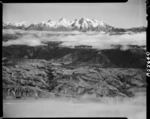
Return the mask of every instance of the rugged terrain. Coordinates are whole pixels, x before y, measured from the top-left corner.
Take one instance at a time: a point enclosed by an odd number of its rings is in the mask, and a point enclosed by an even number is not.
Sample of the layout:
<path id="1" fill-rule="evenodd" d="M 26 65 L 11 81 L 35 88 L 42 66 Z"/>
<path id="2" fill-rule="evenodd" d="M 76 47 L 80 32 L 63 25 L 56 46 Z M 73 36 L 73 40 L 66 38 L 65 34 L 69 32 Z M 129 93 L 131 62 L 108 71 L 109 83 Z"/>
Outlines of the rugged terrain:
<path id="1" fill-rule="evenodd" d="M 4 117 L 69 117 L 67 116 L 76 117 L 119 117 L 128 117 L 128 119 L 146 119 L 146 90 L 147 84 L 145 72 L 146 64 L 146 56 L 145 52 L 146 48 L 146 33 L 136 27 L 125 32 L 124 29 L 117 29 L 113 32 L 106 33 L 106 31 L 102 32 L 66 32 L 36 31 L 7 29 L 3 29 L 2 66 L 3 99 L 3 107 Z M 86 22 L 82 23 L 86 25 Z"/>
<path id="2" fill-rule="evenodd" d="M 84 94 L 95 95 L 98 97 L 109 96 L 130 96 L 134 96 L 134 91 L 131 90 L 135 89 L 141 89 L 143 90 L 146 86 L 146 80 L 145 73 L 144 69 L 126 68 L 101 68 L 97 66 L 87 65 L 78 66 L 66 65 L 60 65 L 56 64 L 43 60 L 26 60 L 28 61 L 23 61 L 17 64 L 9 66 L 3 66 L 3 78 L 4 98 L 6 95 L 10 95 L 14 96 L 14 94 L 18 96 L 24 97 L 27 96 L 31 97 L 35 97 L 37 92 L 39 97 L 46 96 L 50 96 L 54 94 L 52 94 L 53 92 L 56 96 L 58 94 L 62 94 L 63 96 L 67 96 L 76 97 L 84 95 Z"/>
<path id="3" fill-rule="evenodd" d="M 106 51 L 99 51 L 83 49 L 73 50 L 69 51 L 64 49 L 54 50 L 54 49 L 49 51 L 50 56 L 43 51 L 35 49 L 34 47 L 31 51 L 29 47 L 28 50 L 30 53 L 26 53 L 26 48 L 19 48 L 22 46 L 11 46 L 12 50 L 8 49 L 11 47 L 4 48 L 3 53 L 4 56 L 3 61 L 3 91 L 4 97 L 11 96 L 16 97 L 14 96 L 21 97 L 36 97 L 36 96 L 40 97 L 67 96 L 76 98 L 82 96 L 86 94 L 90 95 L 94 95 L 97 97 L 102 97 L 106 96 L 110 97 L 119 96 L 129 97 L 134 96 L 136 90 L 141 90 L 142 92 L 146 89 L 146 85 L 145 66 L 144 62 L 139 62 L 143 59 L 144 61 L 144 54 L 141 55 L 140 52 L 135 52 L 138 54 L 133 53 L 128 59 L 123 59 L 122 55 L 119 60 L 110 56 L 119 56 L 119 53 L 116 55 L 116 52 L 124 52 L 122 51 L 116 51 L 111 50 L 106 52 L 111 52 L 111 54 L 107 56 L 103 55 Z M 138 60 L 135 56 L 141 56 L 141 59 L 138 57 Z M 32 56 L 30 56 L 31 52 Z"/>
<path id="4" fill-rule="evenodd" d="M 7 98 L 10 96 L 17 98 L 33 97 L 37 98 L 44 97 L 66 97 L 79 98 L 85 95 L 95 96 L 97 100 L 101 97 L 114 97 L 118 96 L 125 97 L 133 97 L 138 92 L 146 93 L 146 85 L 147 87 L 145 71 L 146 66 L 145 57 L 145 35 L 143 32 L 141 33 L 118 35 L 111 36 L 110 34 L 102 34 L 98 32 L 95 35 L 95 32 L 91 33 L 69 32 L 42 32 L 15 30 L 8 30 L 4 29 L 3 32 L 2 64 L 3 82 L 3 98 Z"/>

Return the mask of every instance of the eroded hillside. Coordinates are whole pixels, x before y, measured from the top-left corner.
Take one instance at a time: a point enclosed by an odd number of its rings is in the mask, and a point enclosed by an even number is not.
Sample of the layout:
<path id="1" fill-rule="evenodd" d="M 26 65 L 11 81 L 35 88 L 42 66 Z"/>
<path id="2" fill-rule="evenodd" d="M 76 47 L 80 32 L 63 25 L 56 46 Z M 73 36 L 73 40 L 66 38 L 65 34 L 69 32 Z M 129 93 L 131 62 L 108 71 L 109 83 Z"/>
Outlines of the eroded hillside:
<path id="1" fill-rule="evenodd" d="M 123 96 L 127 97 L 134 96 L 135 90 L 136 89 L 142 90 L 146 88 L 146 80 L 145 71 L 141 69 L 127 68 L 101 68 L 97 66 L 87 65 L 76 66 L 74 65 L 63 65 L 44 60 L 24 60 L 14 64 L 12 63 L 11 65 L 7 66 L 6 67 L 7 63 L 3 64 L 3 90 L 4 98 L 7 96 L 31 97 L 36 97 L 38 94 L 38 97 L 42 97 L 63 96 L 67 96 L 76 98 L 81 96 L 85 94 L 91 95 L 95 95 L 97 97 L 109 96 L 110 97 L 119 96 Z"/>

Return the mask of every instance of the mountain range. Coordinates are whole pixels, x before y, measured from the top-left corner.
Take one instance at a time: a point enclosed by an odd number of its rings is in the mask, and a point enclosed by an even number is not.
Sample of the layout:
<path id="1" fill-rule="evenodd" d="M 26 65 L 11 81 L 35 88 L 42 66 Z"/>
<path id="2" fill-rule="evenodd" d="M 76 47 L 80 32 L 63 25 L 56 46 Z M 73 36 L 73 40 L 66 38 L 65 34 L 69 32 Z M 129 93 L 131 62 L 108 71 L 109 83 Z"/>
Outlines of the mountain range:
<path id="1" fill-rule="evenodd" d="M 37 23 L 33 24 L 27 24 L 26 22 L 16 23 L 9 23 L 11 22 L 5 23 L 3 21 L 3 29 L 18 29 L 29 30 L 33 30 L 50 31 L 84 31 L 82 32 L 89 31 L 95 31 L 114 32 L 121 32 L 132 31 L 137 32 L 146 31 L 146 27 L 139 27 L 126 29 L 124 28 L 117 28 L 113 26 L 109 25 L 106 23 L 105 22 L 93 19 L 84 18 L 72 20 L 71 21 L 64 18 L 59 19 L 61 20 L 55 21 L 49 20 L 46 22 Z"/>
<path id="2" fill-rule="evenodd" d="M 4 30 L 3 35 L 3 43 L 13 43 L 10 45 L 3 45 L 2 52 L 2 71 L 3 75 L 2 79 L 3 83 L 3 99 L 11 97 L 16 98 L 27 98 L 25 97 L 41 98 L 66 97 L 80 99 L 85 95 L 94 96 L 94 100 L 98 100 L 100 101 L 102 97 L 119 97 L 117 96 L 126 97 L 132 97 L 138 94 L 146 93 L 146 86 L 147 86 L 145 73 L 146 63 L 145 45 L 139 46 L 130 44 L 126 50 L 122 49 L 124 44 L 122 46 L 121 44 L 117 45 L 113 44 L 111 49 L 94 49 L 91 44 L 87 45 L 77 45 L 73 48 L 65 46 L 66 47 L 62 47 L 63 40 L 55 41 L 41 42 L 45 45 L 32 46 L 24 44 L 17 44 L 18 41 L 21 42 L 40 41 L 45 35 L 45 39 L 49 39 L 56 34 L 51 34 L 37 35 L 37 32 L 33 33 L 26 33 L 19 30 L 12 33 L 12 30 Z M 69 21 L 63 18 L 61 20 L 55 21 L 50 20 L 46 22 L 37 23 L 37 24 L 17 23 L 3 23 L 3 29 L 18 29 L 27 30 L 50 31 L 82 31 L 80 32 L 92 31 L 110 33 L 109 37 L 113 37 L 110 35 L 115 35 L 122 34 L 127 32 L 136 33 L 146 31 L 146 27 L 140 27 L 127 29 L 121 28 L 117 28 L 109 25 L 101 21 L 92 19 L 82 18 L 78 20 Z M 136 35 L 130 35 L 134 37 L 126 37 L 132 40 L 132 42 L 137 42 Z M 115 37 L 115 39 L 120 39 L 125 42 L 124 37 Z M 83 39 L 88 41 L 91 37 L 86 37 Z M 104 42 L 108 39 L 104 37 Z M 143 37 L 139 37 L 140 42 Z M 68 39 L 72 42 L 73 40 Z M 101 42 L 96 42 L 97 44 Z M 71 36 L 75 38 L 75 36 Z"/>

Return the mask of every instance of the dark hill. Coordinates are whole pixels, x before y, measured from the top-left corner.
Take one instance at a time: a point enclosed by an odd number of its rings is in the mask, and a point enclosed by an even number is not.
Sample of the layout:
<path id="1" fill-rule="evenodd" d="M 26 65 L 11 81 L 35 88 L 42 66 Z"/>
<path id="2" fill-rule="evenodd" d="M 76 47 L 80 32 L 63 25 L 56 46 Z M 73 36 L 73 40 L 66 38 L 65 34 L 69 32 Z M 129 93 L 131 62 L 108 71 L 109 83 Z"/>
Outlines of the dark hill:
<path id="1" fill-rule="evenodd" d="M 144 68 L 146 67 L 146 63 L 145 61 L 146 57 L 145 52 L 142 48 L 138 47 L 131 47 L 127 50 L 122 50 L 118 48 L 106 50 L 86 49 L 76 49 L 64 47 L 59 47 L 59 44 L 61 43 L 50 43 L 46 46 L 37 46 L 35 47 L 23 45 L 15 45 L 7 46 L 3 47 L 3 49 L 2 53 L 3 57 L 10 59 L 25 59 L 23 58 L 30 59 L 41 59 L 50 60 L 54 62 L 68 64 L 82 63 L 93 64 L 100 64 L 102 68 L 103 67 L 111 67 L 130 68 Z"/>

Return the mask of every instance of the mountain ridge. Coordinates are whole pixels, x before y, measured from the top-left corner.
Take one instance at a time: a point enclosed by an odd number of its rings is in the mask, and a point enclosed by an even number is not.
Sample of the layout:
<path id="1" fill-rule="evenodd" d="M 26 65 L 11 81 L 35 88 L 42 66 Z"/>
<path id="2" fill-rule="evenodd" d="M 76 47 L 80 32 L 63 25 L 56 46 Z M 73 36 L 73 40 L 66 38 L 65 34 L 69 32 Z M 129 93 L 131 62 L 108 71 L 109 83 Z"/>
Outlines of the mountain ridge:
<path id="1" fill-rule="evenodd" d="M 64 18 L 62 18 L 57 21 L 47 20 L 49 21 L 44 22 L 28 24 L 25 22 L 17 23 L 13 23 L 9 22 L 7 23 L 3 22 L 3 29 L 18 29 L 29 30 L 33 30 L 50 31 L 75 31 L 73 30 L 82 31 L 95 31 L 114 32 L 118 32 L 135 31 L 146 31 L 146 27 L 143 26 L 134 28 L 119 28 L 109 25 L 106 23 L 102 21 L 94 19 L 89 19 L 84 17 L 80 19 L 70 20 L 68 20 Z"/>

